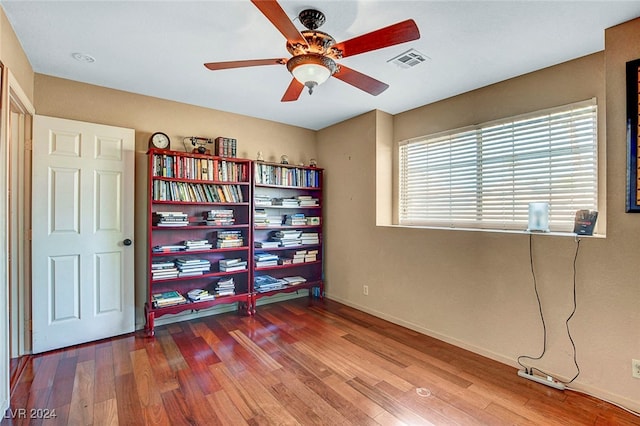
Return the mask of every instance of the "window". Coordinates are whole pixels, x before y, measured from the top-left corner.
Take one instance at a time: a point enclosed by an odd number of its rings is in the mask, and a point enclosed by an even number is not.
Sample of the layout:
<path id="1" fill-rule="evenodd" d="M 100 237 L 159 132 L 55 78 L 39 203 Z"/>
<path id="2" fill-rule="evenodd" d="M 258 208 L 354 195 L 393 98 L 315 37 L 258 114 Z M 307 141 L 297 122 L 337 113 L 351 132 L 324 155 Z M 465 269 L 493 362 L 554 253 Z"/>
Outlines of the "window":
<path id="1" fill-rule="evenodd" d="M 526 229 L 528 222 L 528 203 L 533 202 L 548 202 L 550 206 L 550 227 L 552 231 L 569 232 L 573 230 L 575 211 L 581 209 L 597 209 L 597 119 L 595 99 L 564 106 L 402 142 L 399 147 L 399 223 L 403 225 L 419 225 L 500 229 Z"/>

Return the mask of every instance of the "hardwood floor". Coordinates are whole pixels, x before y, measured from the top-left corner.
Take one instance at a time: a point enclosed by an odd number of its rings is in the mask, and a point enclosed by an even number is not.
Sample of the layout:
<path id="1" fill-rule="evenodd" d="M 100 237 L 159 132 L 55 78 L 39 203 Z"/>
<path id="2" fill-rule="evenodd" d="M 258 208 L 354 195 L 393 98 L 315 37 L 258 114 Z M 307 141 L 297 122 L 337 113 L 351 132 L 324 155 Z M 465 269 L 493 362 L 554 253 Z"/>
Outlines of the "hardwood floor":
<path id="1" fill-rule="evenodd" d="M 519 378 L 515 369 L 379 319 L 329 300 L 309 302 L 305 298 L 260 306 L 254 318 L 231 313 L 156 328 L 155 339 L 139 333 L 69 348 L 31 357 L 15 389 L 10 410 L 5 415 L 1 425 L 51 424 L 86 425 L 243 425 L 291 424 L 420 425 L 640 425 L 640 418 L 610 404 L 570 391 L 562 392 Z"/>

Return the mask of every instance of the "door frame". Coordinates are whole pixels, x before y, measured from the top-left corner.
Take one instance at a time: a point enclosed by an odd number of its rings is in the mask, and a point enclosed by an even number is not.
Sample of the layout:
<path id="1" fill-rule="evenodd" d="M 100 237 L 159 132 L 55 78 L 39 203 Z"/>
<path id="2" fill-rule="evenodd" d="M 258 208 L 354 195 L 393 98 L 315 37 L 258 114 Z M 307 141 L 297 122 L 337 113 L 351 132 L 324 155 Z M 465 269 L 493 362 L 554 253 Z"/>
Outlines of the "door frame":
<path id="1" fill-rule="evenodd" d="M 0 222 L 0 303 L 4 305 L 4 314 L 0 316 L 0 359 L 3 365 L 0 375 L 0 408 L 8 407 L 10 395 L 10 359 L 13 345 L 18 345 L 17 352 L 23 356 L 27 340 L 25 322 L 25 306 L 31 302 L 25 299 L 25 287 L 31 285 L 23 280 L 19 284 L 14 282 L 14 277 L 30 277 L 30 270 L 25 269 L 24 256 L 30 257 L 29 249 L 30 245 L 19 244 L 16 248 L 16 240 L 24 242 L 27 231 L 26 226 L 31 227 L 31 215 L 24 212 L 19 200 L 24 200 L 25 193 L 30 194 L 30 179 L 30 169 L 28 173 L 17 163 L 28 157 L 30 162 L 30 154 L 19 147 L 13 146 L 15 142 L 11 136 L 10 124 L 11 102 L 23 109 L 25 114 L 33 116 L 35 110 L 30 100 L 10 70 L 0 63 L 2 73 L 1 78 L 2 90 L 1 94 L 0 133 L 0 165 L 4 170 L 0 179 Z M 10 215 L 10 207 L 14 202 L 23 219 L 21 226 Z M 6 253 L 20 253 L 21 262 L 12 262 Z M 9 190 L 15 180 L 16 174 L 20 175 L 10 195 Z M 23 303 L 23 309 L 18 309 L 21 299 Z M 14 307 L 14 302 L 19 303 Z"/>
<path id="2" fill-rule="evenodd" d="M 13 208 L 15 216 L 7 216 L 9 232 L 8 237 L 8 253 L 12 253 L 12 258 L 8 260 L 8 272 L 11 318 L 9 319 L 11 340 L 10 345 L 10 358 L 18 357 L 30 353 L 31 348 L 30 339 L 31 301 L 31 244 L 30 233 L 32 216 L 31 207 L 31 148 L 32 122 L 35 109 L 10 71 L 8 77 L 7 103 L 2 103 L 7 106 L 5 115 L 7 120 L 5 128 L 8 150 L 10 195 L 7 206 L 7 213 Z"/>

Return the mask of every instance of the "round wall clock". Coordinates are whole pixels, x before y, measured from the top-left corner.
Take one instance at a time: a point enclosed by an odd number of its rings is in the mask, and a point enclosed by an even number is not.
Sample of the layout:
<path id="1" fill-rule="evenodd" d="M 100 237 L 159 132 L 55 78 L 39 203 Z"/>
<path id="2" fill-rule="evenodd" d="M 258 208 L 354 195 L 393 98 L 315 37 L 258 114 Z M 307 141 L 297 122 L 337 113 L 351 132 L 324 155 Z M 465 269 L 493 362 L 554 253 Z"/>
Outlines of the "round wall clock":
<path id="1" fill-rule="evenodd" d="M 168 149 L 170 145 L 170 139 L 165 133 L 161 132 L 154 132 L 150 138 L 149 142 L 150 148 Z"/>

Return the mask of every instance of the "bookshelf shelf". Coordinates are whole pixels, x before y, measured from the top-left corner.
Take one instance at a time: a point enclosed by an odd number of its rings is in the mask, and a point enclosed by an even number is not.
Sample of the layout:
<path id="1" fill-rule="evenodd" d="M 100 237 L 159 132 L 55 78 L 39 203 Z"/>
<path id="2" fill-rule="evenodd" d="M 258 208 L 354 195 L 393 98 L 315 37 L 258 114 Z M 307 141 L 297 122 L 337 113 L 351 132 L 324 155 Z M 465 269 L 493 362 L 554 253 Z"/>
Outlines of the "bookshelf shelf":
<path id="1" fill-rule="evenodd" d="M 158 252 L 152 251 L 151 256 L 169 256 L 176 257 L 176 255 L 187 255 L 216 253 L 246 251 L 250 250 L 248 246 L 242 246 L 244 247 L 224 248 L 204 250 L 179 251 L 169 252 Z"/>
<path id="2" fill-rule="evenodd" d="M 256 293 L 260 297 L 264 297 L 273 296 L 282 293 L 289 293 L 296 292 L 300 290 L 307 289 L 311 291 L 315 288 L 321 288 L 323 284 L 322 285 L 322 281 L 310 281 L 312 282 L 307 282 L 286 287 L 281 289 Z"/>
<path id="3" fill-rule="evenodd" d="M 320 260 L 313 262 L 308 262 L 296 263 L 280 265 L 264 267 L 254 267 L 255 271 L 261 271 L 276 270 L 285 269 L 300 268 L 302 267 L 307 268 L 311 265 L 317 264 L 321 264 Z"/>
<path id="4" fill-rule="evenodd" d="M 292 250 L 292 248 L 290 247 L 273 247 L 269 248 L 255 247 L 254 250 L 256 252 L 260 252 L 265 251 L 269 252 L 278 251 L 285 251 Z M 299 245 L 294 248 L 298 250 L 305 249 L 317 249 L 321 247 L 321 245 L 319 244 L 307 244 L 303 245 Z"/>
<path id="5" fill-rule="evenodd" d="M 322 226 L 318 225 L 301 225 L 297 226 L 293 225 L 270 225 L 268 226 L 255 226 L 256 231 L 257 230 L 268 230 L 289 229 L 304 229 L 319 228 Z"/>
<path id="6" fill-rule="evenodd" d="M 161 279 L 152 280 L 151 283 L 152 285 L 168 283 L 172 282 L 192 280 L 196 279 L 198 280 L 226 276 L 230 276 L 249 272 L 248 268 L 243 270 L 236 271 L 230 272 L 213 272 L 200 275 L 192 276 L 177 277 L 173 278 Z"/>
<path id="7" fill-rule="evenodd" d="M 270 188 L 285 189 L 301 190 L 314 191 L 321 191 L 321 188 L 317 187 L 313 187 L 307 186 L 302 187 L 291 185 L 287 185 L 267 184 L 256 184 L 256 187 Z M 316 168 L 315 170 L 321 170 Z"/>
<path id="8" fill-rule="evenodd" d="M 159 204 L 177 205 L 202 205 L 225 206 L 233 205 L 242 206 L 249 206 L 250 203 L 246 202 L 239 203 L 227 202 L 208 202 L 204 201 L 200 202 L 192 201 L 175 201 L 157 200 L 153 200 L 151 203 L 161 205 Z"/>
<path id="9" fill-rule="evenodd" d="M 322 197 L 322 187 L 323 169 L 261 162 L 254 162 L 253 191 L 253 287 L 253 304 L 254 310 L 258 299 L 282 293 L 290 293 L 305 289 L 309 291 L 309 296 L 323 297 L 324 291 L 323 272 Z M 286 279 L 294 283 L 285 285 Z"/>
<path id="10" fill-rule="evenodd" d="M 220 225 L 198 225 L 176 226 L 152 226 L 152 230 L 163 231 L 189 230 L 204 230 L 227 229 L 240 229 L 247 228 L 250 226 L 247 224 L 243 225 L 226 225 L 228 226 Z"/>
<path id="11" fill-rule="evenodd" d="M 221 304 L 235 303 L 249 315 L 252 311 L 252 262 L 253 244 L 251 220 L 252 212 L 252 162 L 246 159 L 218 157 L 214 156 L 173 151 L 151 149 L 147 154 L 148 158 L 148 295 L 145 307 L 147 333 L 153 336 L 155 318 L 165 315 L 205 309 Z M 215 296 L 212 300 L 191 301 L 188 295 L 197 289 L 202 289 Z M 235 263 L 244 264 L 245 269 L 234 271 L 224 271 Z M 201 271 L 202 275 L 178 276 L 189 271 Z"/>

